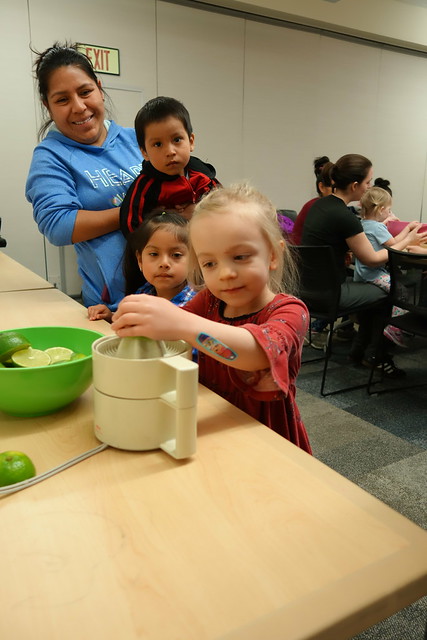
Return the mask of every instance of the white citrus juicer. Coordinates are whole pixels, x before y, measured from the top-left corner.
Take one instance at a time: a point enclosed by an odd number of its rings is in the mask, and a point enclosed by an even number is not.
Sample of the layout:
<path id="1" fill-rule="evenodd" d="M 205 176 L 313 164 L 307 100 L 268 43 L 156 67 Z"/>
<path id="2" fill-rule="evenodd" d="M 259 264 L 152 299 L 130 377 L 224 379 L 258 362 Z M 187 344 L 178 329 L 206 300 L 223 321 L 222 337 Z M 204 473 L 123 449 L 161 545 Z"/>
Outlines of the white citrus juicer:
<path id="1" fill-rule="evenodd" d="M 176 459 L 187 458 L 196 452 L 197 421 L 198 365 L 191 360 L 193 348 L 185 341 L 155 341 L 141 337 L 101 337 L 92 344 L 94 400 L 95 435 L 101 441 L 116 448 L 139 451 L 160 448 Z"/>

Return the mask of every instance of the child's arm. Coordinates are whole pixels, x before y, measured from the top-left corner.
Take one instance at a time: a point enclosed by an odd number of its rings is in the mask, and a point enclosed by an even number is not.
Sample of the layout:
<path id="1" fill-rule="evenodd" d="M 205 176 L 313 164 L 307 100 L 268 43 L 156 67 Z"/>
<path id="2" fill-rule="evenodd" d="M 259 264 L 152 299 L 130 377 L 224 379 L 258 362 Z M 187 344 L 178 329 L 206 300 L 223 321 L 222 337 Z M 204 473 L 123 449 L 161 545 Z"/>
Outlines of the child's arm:
<path id="1" fill-rule="evenodd" d="M 424 247 L 423 247 L 416 245 L 410 245 L 406 248 L 408 252 L 414 253 L 427 255 L 427 249 Z"/>
<path id="2" fill-rule="evenodd" d="M 193 203 L 186 203 L 188 204 L 176 205 L 175 204 L 174 209 L 187 220 L 189 221 L 191 219 L 196 205 Z"/>
<path id="3" fill-rule="evenodd" d="M 88 308 L 88 316 L 89 320 L 105 320 L 111 323 L 112 319 L 113 313 L 106 305 L 102 304 L 90 306 Z"/>
<path id="4" fill-rule="evenodd" d="M 386 244 L 386 246 L 394 246 L 394 244 L 406 239 L 410 231 L 411 231 L 421 224 L 420 223 L 416 221 L 411 221 L 413 222 L 408 223 L 398 234 L 390 239 Z"/>
<path id="5" fill-rule="evenodd" d="M 123 299 L 113 317 L 112 327 L 119 337 L 130 336 L 145 336 L 155 340 L 185 340 L 200 351 L 221 362 L 234 368 L 249 371 L 256 371 L 269 367 L 269 361 L 264 351 L 250 332 L 243 328 L 218 323 L 194 314 L 176 306 L 167 299 L 141 294 L 127 297 Z"/>
<path id="6" fill-rule="evenodd" d="M 422 225 L 416 222 L 411 222 L 395 237 L 390 238 L 389 240 L 385 242 L 383 246 L 392 247 L 397 250 L 405 249 L 409 245 L 416 245 L 426 237 L 427 237 L 427 232 L 418 233 L 418 231 Z"/>

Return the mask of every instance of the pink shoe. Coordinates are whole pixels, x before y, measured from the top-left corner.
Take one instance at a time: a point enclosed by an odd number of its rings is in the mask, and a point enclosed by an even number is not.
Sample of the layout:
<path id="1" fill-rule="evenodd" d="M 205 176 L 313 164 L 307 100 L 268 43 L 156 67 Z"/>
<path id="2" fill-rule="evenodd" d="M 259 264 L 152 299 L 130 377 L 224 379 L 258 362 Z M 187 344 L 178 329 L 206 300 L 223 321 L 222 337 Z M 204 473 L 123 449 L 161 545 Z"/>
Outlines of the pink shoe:
<path id="1" fill-rule="evenodd" d="M 404 337 L 403 332 L 399 329 L 391 325 L 387 325 L 383 332 L 384 336 L 391 340 L 395 344 L 403 348 L 407 348 L 407 344 Z"/>

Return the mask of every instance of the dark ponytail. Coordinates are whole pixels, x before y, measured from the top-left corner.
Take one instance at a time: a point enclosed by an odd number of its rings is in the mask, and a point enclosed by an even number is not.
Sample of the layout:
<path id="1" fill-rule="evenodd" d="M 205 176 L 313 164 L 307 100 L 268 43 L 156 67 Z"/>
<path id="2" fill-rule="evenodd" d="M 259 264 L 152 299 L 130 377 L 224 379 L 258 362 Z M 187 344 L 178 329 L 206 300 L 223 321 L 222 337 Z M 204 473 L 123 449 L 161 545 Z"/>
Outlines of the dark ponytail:
<path id="1" fill-rule="evenodd" d="M 377 178 L 376 178 L 374 182 L 374 186 L 381 188 L 385 190 L 392 196 L 392 191 L 390 187 L 390 181 L 379 177 Z"/>
<path id="2" fill-rule="evenodd" d="M 327 156 L 322 156 L 314 159 L 313 164 L 314 168 L 314 172 L 317 178 L 319 176 L 323 168 L 326 163 L 330 162 L 329 157 Z"/>

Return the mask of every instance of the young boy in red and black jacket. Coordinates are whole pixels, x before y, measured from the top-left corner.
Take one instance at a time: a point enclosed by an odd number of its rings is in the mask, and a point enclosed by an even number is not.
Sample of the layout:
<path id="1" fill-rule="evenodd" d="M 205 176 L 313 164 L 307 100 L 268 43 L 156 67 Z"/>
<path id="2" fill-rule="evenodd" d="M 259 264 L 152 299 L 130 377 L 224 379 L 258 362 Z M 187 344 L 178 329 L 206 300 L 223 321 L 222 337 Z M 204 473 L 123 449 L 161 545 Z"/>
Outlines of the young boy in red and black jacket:
<path id="1" fill-rule="evenodd" d="M 214 167 L 189 154 L 194 150 L 194 135 L 188 111 L 182 103 L 173 98 L 160 96 L 149 101 L 141 108 L 135 119 L 135 130 L 138 143 L 144 158 L 141 172 L 130 187 L 121 206 L 120 215 L 120 225 L 122 232 L 126 237 L 139 227 L 147 213 L 158 207 L 174 209 L 187 219 L 191 218 L 195 205 L 205 193 L 221 185 L 217 179 Z"/>

